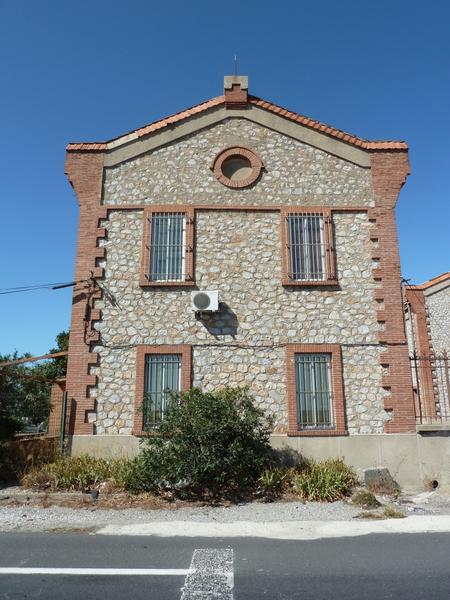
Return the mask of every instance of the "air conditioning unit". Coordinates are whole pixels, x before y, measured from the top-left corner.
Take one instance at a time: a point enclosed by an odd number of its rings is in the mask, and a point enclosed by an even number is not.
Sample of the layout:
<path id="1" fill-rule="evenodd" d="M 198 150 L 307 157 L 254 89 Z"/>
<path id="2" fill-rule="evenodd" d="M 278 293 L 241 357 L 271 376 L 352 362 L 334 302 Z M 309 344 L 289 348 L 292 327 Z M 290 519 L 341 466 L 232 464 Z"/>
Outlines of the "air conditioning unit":
<path id="1" fill-rule="evenodd" d="M 212 291 L 208 291 L 197 291 L 191 292 L 191 305 L 193 310 L 197 312 L 219 312 L 219 295 L 217 290 Z"/>

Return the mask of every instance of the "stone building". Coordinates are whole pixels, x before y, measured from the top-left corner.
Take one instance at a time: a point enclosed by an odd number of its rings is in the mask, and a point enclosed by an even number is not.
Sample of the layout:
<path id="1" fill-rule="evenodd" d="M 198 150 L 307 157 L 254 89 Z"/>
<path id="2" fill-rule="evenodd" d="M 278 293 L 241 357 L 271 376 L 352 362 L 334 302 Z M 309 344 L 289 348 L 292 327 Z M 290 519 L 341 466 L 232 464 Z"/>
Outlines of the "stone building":
<path id="1" fill-rule="evenodd" d="M 450 271 L 419 285 L 409 285 L 405 287 L 405 317 L 408 345 L 413 367 L 412 375 L 414 391 L 418 408 L 420 424 L 426 428 L 440 426 L 446 429 L 450 427 Z"/>
<path id="2" fill-rule="evenodd" d="M 223 95 L 103 143 L 72 143 L 67 146 L 66 172 L 81 208 L 67 378 L 68 426 L 73 452 L 120 453 L 137 451 L 139 436 L 156 427 L 166 408 L 167 390 L 198 386 L 208 391 L 223 386 L 248 386 L 258 405 L 275 416 L 274 446 L 289 445 L 313 456 L 342 456 L 359 467 L 387 464 L 401 481 L 417 481 L 422 472 L 409 473 L 403 454 L 413 461 L 417 448 L 415 412 L 403 313 L 395 208 L 399 193 L 409 173 L 408 146 L 401 141 L 367 141 L 250 95 L 246 76 L 225 77 Z"/>

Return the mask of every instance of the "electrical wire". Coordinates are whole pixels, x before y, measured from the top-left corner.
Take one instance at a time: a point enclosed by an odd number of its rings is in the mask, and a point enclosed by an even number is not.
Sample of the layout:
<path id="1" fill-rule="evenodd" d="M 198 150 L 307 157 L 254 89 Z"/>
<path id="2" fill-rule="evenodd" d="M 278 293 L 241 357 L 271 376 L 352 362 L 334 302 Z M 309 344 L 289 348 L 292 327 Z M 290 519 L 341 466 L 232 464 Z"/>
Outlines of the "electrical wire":
<path id="1" fill-rule="evenodd" d="M 53 290 L 73 286 L 79 283 L 81 283 L 88 280 L 79 280 L 81 281 L 63 282 L 58 282 L 39 284 L 31 284 L 27 286 L 14 287 L 8 288 L 0 288 L 0 295 L 12 294 L 33 291 L 37 291 L 43 289 Z"/>

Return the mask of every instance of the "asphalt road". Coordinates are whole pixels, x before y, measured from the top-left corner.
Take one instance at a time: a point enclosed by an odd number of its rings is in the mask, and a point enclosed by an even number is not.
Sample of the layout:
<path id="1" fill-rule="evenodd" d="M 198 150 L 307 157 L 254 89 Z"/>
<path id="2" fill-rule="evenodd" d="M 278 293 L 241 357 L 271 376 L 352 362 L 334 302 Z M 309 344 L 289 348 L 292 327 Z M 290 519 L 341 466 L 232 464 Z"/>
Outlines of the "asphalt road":
<path id="1" fill-rule="evenodd" d="M 377 599 L 416 600 L 421 599 L 450 600 L 450 534 L 394 534 L 302 541 L 292 541 L 245 538 L 221 539 L 102 536 L 68 533 L 1 533 L 0 538 L 0 569 L 20 568 L 16 574 L 0 572 L 0 598 L 7 600 L 43 598 L 53 600 L 92 599 L 119 600 L 132 599 L 177 600 L 194 598 L 198 600 L 253 600 L 262 598 L 279 599 L 328 600 L 339 599 L 354 600 Z M 58 574 L 47 572 L 49 568 L 96 569 L 96 574 Z M 219 550 L 206 555 L 196 552 L 200 571 L 185 575 L 195 562 L 194 551 L 205 548 Z M 227 560 L 234 577 L 224 577 L 222 559 Z M 30 574 L 23 569 L 43 568 L 46 573 Z M 100 569 L 121 569 L 121 575 L 107 574 Z M 135 569 L 144 569 L 146 574 L 136 575 Z M 184 597 L 181 589 L 185 585 Z"/>

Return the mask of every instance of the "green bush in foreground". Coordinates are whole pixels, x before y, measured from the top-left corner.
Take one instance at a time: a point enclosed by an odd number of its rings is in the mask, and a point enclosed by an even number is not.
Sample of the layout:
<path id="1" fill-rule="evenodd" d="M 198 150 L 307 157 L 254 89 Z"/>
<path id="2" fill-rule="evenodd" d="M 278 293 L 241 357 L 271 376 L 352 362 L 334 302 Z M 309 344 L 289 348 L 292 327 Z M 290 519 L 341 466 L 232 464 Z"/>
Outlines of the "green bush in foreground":
<path id="1" fill-rule="evenodd" d="M 305 500 L 313 501 L 332 502 L 340 499 L 349 494 L 352 486 L 356 483 L 356 478 L 354 472 L 340 459 L 331 459 L 318 462 L 310 462 L 292 481 L 293 490 L 300 495 L 299 496 Z"/>
<path id="2" fill-rule="evenodd" d="M 256 407 L 246 388 L 226 388 L 213 393 L 205 393 L 198 389 L 191 389 L 175 402 L 158 429 L 158 435 L 144 439 L 139 462 L 142 469 L 141 489 L 157 492 L 169 490 L 177 497 L 236 496 L 254 487 L 263 470 L 269 465 L 271 455 L 269 441 L 273 423 L 260 408 Z"/>

